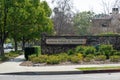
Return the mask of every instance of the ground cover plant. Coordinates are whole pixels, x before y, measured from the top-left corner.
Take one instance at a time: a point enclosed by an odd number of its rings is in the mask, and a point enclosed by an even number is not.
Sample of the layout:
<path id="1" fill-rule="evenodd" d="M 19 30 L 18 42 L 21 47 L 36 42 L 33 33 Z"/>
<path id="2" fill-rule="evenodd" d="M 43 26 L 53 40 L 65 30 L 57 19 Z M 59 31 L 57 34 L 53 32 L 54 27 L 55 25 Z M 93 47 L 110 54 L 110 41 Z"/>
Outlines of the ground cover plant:
<path id="1" fill-rule="evenodd" d="M 0 56 L 0 61 L 1 63 L 8 60 L 12 59 L 18 56 L 23 54 L 23 52 L 21 51 L 15 51 L 17 52 L 13 51 L 8 52 L 10 53 L 5 53 L 5 56 Z"/>

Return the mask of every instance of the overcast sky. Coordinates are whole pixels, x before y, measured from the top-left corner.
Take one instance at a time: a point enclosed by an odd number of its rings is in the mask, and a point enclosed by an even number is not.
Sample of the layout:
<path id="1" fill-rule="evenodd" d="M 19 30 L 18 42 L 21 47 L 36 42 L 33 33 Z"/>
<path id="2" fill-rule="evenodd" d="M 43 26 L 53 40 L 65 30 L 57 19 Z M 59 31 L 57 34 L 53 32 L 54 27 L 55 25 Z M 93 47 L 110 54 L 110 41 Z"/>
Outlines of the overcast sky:
<path id="1" fill-rule="evenodd" d="M 102 0 L 71 0 L 73 1 L 73 5 L 75 9 L 76 10 L 81 12 L 82 11 L 90 11 L 91 10 L 96 13 L 102 13 L 103 12 L 102 1 Z M 114 3 L 111 3 L 116 0 L 103 0 L 104 1 L 110 4 L 110 5 Z M 49 4 L 51 7 L 52 9 L 53 7 L 53 6 L 50 2 L 52 1 L 50 0 L 46 0 Z"/>

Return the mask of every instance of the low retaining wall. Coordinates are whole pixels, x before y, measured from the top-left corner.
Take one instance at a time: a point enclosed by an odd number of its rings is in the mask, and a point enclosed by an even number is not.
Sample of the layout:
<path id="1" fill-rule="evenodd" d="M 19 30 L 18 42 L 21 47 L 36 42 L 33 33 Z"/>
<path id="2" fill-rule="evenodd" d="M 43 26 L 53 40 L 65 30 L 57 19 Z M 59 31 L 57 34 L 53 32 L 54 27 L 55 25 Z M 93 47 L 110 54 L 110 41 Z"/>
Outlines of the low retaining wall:
<path id="1" fill-rule="evenodd" d="M 66 52 L 70 49 L 72 49 L 76 47 L 76 46 L 83 45 L 90 45 L 94 46 L 98 44 L 109 44 L 113 45 L 114 49 L 119 50 L 120 50 L 120 36 L 52 36 L 42 35 L 41 42 L 41 50 L 42 54 L 54 54 L 59 53 Z"/>

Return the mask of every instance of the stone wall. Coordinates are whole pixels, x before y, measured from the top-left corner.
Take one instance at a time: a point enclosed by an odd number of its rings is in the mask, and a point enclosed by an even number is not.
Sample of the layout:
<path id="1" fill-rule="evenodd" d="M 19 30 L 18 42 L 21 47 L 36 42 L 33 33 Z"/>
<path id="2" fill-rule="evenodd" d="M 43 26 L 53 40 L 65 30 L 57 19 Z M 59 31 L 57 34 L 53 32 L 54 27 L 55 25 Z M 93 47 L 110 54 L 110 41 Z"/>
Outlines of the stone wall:
<path id="1" fill-rule="evenodd" d="M 120 36 L 50 36 L 42 35 L 41 42 L 42 54 L 54 54 L 59 53 L 66 52 L 70 49 L 72 49 L 76 47 L 76 46 L 83 45 L 87 45 L 88 47 L 88 45 L 92 46 L 90 45 L 94 46 L 98 44 L 109 44 L 113 45 L 114 49 L 120 50 Z M 47 44 L 46 41 L 48 39 L 86 39 L 86 43 L 84 44 Z"/>

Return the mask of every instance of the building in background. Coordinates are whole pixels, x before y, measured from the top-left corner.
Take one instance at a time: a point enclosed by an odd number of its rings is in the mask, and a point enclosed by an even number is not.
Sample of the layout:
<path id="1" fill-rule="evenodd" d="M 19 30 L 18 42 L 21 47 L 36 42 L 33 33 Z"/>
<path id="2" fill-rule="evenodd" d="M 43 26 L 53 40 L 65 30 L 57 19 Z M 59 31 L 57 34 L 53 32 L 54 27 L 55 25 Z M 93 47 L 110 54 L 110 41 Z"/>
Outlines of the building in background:
<path id="1" fill-rule="evenodd" d="M 107 32 L 120 33 L 120 16 L 119 9 L 118 8 L 114 8 L 113 7 L 112 12 L 111 14 L 103 14 L 97 15 L 94 17 L 93 17 L 92 21 L 92 25 L 91 32 L 94 34 L 106 33 Z"/>

